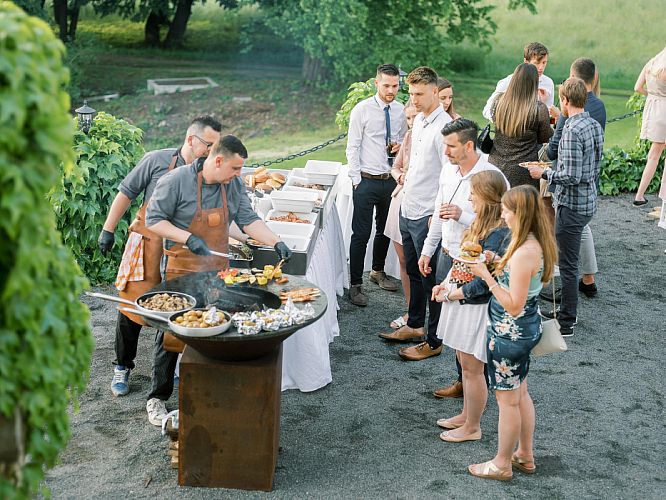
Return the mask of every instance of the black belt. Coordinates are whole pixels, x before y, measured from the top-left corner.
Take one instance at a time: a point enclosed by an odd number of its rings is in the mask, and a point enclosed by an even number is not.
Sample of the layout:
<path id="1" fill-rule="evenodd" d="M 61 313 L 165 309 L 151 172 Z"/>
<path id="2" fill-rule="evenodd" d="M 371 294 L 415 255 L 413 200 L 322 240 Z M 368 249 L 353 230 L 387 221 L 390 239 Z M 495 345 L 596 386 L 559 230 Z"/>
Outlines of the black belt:
<path id="1" fill-rule="evenodd" d="M 391 177 L 390 173 L 378 174 L 370 174 L 366 172 L 361 171 L 360 175 L 361 175 L 362 178 L 378 180 L 387 180 L 391 178 Z"/>

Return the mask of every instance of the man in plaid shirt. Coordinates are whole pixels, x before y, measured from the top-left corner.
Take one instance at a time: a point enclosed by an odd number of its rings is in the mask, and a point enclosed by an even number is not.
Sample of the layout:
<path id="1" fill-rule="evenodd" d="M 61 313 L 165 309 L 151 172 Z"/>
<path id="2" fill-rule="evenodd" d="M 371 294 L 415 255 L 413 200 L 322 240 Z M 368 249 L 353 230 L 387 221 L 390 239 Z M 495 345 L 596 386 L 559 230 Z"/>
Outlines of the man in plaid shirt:
<path id="1" fill-rule="evenodd" d="M 555 230 L 558 247 L 560 273 L 562 284 L 562 295 L 561 304 L 557 317 L 563 336 L 572 336 L 577 314 L 578 266 L 582 230 L 589 222 L 596 211 L 597 188 L 604 138 L 603 130 L 597 121 L 583 110 L 587 97 L 587 91 L 584 83 L 580 78 L 571 77 L 560 86 L 560 103 L 564 114 L 568 117 L 559 143 L 557 171 L 545 170 L 539 167 L 530 167 L 530 173 L 533 178 L 542 178 L 555 186 L 554 203 L 556 210 Z"/>

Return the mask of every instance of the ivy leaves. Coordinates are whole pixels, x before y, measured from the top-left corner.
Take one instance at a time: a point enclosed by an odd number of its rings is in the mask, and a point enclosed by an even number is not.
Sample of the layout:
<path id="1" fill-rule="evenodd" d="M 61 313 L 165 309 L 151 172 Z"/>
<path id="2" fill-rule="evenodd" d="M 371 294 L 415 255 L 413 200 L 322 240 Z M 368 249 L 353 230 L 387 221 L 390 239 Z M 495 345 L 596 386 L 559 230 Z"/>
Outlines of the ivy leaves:
<path id="1" fill-rule="evenodd" d="M 77 157 L 75 164 L 61 164 L 61 180 L 48 196 L 56 214 L 57 226 L 66 245 L 70 248 L 82 270 L 93 283 L 107 283 L 115 279 L 117 266 L 122 254 L 122 246 L 118 245 L 104 257 L 98 249 L 97 240 L 110 206 L 117 193 L 117 186 L 143 155 L 142 131 L 126 122 L 105 113 L 98 113 L 88 134 L 78 131 L 74 135 L 74 151 Z M 116 227 L 120 234 L 125 234 L 131 220 L 128 212 Z"/>
<path id="2" fill-rule="evenodd" d="M 68 410 L 73 399 L 85 388 L 93 343 L 88 324 L 88 310 L 78 299 L 87 283 L 57 231 L 53 210 L 45 195 L 58 181 L 60 174 L 59 165 L 72 165 L 72 136 L 74 128 L 68 112 L 69 98 L 64 90 L 69 74 L 62 64 L 64 48 L 44 22 L 28 16 L 10 2 L 0 2 L 0 194 L 0 381 L 0 414 L 8 420 L 19 414 L 26 430 L 25 441 L 27 461 L 0 478 L 0 498 L 30 498 L 39 490 L 45 468 L 54 465 L 69 436 Z"/>

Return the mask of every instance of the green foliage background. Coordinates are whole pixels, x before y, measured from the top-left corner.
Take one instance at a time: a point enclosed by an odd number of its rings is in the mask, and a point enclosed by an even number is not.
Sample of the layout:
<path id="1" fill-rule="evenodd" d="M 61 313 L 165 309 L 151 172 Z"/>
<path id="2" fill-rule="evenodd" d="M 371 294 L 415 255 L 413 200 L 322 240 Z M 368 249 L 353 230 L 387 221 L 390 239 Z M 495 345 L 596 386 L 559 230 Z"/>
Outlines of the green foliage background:
<path id="1" fill-rule="evenodd" d="M 636 135 L 633 147 L 626 150 L 616 146 L 605 150 L 600 175 L 600 189 L 602 195 L 615 195 L 625 192 L 632 192 L 637 191 L 646 162 L 647 154 L 651 145 L 650 141 L 640 139 L 640 134 L 642 115 L 638 113 L 636 121 L 637 126 Z M 627 108 L 631 111 L 641 110 L 645 103 L 645 96 L 636 93 L 627 101 Z M 649 186 L 647 192 L 651 193 L 659 190 L 663 168 L 663 161 L 659 162 L 656 173 Z"/>
<path id="2" fill-rule="evenodd" d="M 115 280 L 117 265 L 122 256 L 123 245 L 115 245 L 112 251 L 102 255 L 96 242 L 110 206 L 117 193 L 117 188 L 121 181 L 138 162 L 144 154 L 141 129 L 105 113 L 98 113 L 88 134 L 78 131 L 74 135 L 74 150 L 76 157 L 74 168 L 69 171 L 61 164 L 61 179 L 49 196 L 55 212 L 58 230 L 62 233 L 63 241 L 71 250 L 84 273 L 94 284 L 111 282 Z M 119 240 L 124 240 L 131 217 L 129 210 L 117 225 Z"/>
<path id="3" fill-rule="evenodd" d="M 10 2 L 0 2 L 0 414 L 9 418 L 17 408 L 25 424 L 27 461 L 0 478 L 0 498 L 22 498 L 32 496 L 39 488 L 46 467 L 53 466 L 70 436 L 68 412 L 71 401 L 85 389 L 93 344 L 86 308 L 78 299 L 87 283 L 68 250 L 62 243 L 51 206 L 45 196 L 58 180 L 60 163 L 71 167 L 73 127 L 68 113 L 69 99 L 64 89 L 68 79 L 68 72 L 62 64 L 64 48 L 44 22 L 34 17 L 29 17 Z"/>

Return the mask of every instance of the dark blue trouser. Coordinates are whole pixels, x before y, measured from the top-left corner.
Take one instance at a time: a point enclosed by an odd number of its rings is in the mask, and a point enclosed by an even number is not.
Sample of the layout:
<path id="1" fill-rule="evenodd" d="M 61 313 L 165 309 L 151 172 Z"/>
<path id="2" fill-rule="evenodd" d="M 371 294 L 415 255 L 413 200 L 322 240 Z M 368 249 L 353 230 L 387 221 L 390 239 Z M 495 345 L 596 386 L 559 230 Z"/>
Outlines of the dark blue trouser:
<path id="1" fill-rule="evenodd" d="M 437 329 L 441 308 L 441 303 L 430 300 L 432 288 L 436 283 L 437 272 L 431 272 L 426 278 L 419 273 L 418 263 L 428 231 L 428 224 L 429 216 L 415 220 L 407 219 L 400 215 L 399 225 L 403 243 L 403 251 L 405 256 L 406 268 L 410 281 L 410 297 L 408 326 L 412 328 L 420 328 L 425 326 L 426 312 L 426 306 L 428 306 L 429 316 L 426 331 L 428 344 L 432 348 L 440 347 L 442 341 L 437 336 Z M 439 246 L 431 258 L 430 268 L 437 269 L 437 261 L 441 253 Z"/>
<path id="2" fill-rule="evenodd" d="M 353 202 L 354 208 L 352 220 L 352 234 L 350 244 L 350 285 L 361 285 L 366 252 L 372 229 L 372 222 L 373 210 L 375 213 L 375 226 L 376 232 L 374 240 L 372 268 L 375 271 L 383 271 L 390 243 L 390 239 L 384 235 L 385 226 L 391 201 L 391 195 L 396 186 L 396 181 L 392 178 L 385 180 L 363 178 L 353 192 Z"/>
<path id="3" fill-rule="evenodd" d="M 556 212 L 555 231 L 558 250 L 559 265 L 562 288 L 560 311 L 557 318 L 562 328 L 571 328 L 576 320 L 578 297 L 578 276 L 579 258 L 582 232 L 584 228 L 590 221 L 593 216 L 582 215 L 565 206 L 558 206 Z"/>

